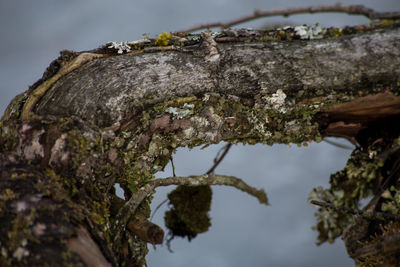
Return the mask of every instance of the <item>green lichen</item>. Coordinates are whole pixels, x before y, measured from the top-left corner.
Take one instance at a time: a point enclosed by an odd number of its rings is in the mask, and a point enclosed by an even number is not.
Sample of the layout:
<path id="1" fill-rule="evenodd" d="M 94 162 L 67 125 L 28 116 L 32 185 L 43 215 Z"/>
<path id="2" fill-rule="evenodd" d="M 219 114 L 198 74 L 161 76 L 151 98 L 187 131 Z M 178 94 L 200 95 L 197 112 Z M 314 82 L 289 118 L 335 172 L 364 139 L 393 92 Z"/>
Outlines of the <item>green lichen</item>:
<path id="1" fill-rule="evenodd" d="M 360 149 L 355 149 L 348 161 L 344 169 L 332 175 L 330 180 L 331 188 L 327 189 L 320 187 L 314 189 L 310 194 L 310 199 L 315 199 L 330 203 L 336 206 L 342 206 L 350 208 L 357 209 L 359 201 L 373 195 L 373 189 L 376 182 L 381 176 L 382 163 L 370 158 L 368 154 Z M 316 214 L 318 221 L 317 225 L 312 228 L 319 231 L 318 239 L 320 244 L 327 241 L 331 243 L 342 234 L 343 230 L 352 222 L 352 215 L 346 213 L 319 208 Z"/>

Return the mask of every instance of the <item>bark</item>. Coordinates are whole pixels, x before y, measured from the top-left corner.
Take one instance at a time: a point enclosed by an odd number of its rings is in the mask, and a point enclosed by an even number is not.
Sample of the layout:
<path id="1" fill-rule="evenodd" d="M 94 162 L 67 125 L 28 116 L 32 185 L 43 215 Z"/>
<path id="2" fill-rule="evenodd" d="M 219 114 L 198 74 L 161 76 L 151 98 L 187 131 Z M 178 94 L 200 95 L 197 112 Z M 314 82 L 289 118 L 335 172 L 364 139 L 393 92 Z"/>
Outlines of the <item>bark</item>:
<path id="1" fill-rule="evenodd" d="M 290 28 L 266 31 L 228 30 L 218 33 L 205 32 L 201 35 L 160 35 L 159 39 L 120 44 L 108 44 L 92 51 L 80 52 L 63 51 L 60 57 L 51 64 L 41 80 L 11 102 L 2 119 L 0 144 L 1 170 L 0 218 L 2 225 L 0 231 L 1 265 L 20 266 L 66 265 L 99 266 L 141 266 L 145 261 L 148 225 L 144 218 L 148 218 L 151 195 L 143 200 L 133 214 L 129 211 L 129 201 L 119 209 L 112 206 L 115 199 L 114 184 L 119 183 L 124 189 L 126 200 L 131 199 L 152 181 L 154 174 L 165 166 L 177 147 L 217 143 L 221 141 L 256 144 L 293 143 L 302 144 L 328 136 L 346 137 L 358 146 L 343 173 L 332 176 L 330 189 L 315 192 L 330 197 L 337 203 L 352 207 L 367 194 L 376 196 L 367 208 L 377 211 L 385 206 L 397 211 L 396 202 L 380 196 L 387 189 L 396 185 L 398 174 L 398 148 L 400 101 L 398 96 L 400 71 L 400 27 L 397 21 L 341 29 L 326 29 L 320 34 L 304 36 L 298 29 Z M 390 225 L 385 221 L 362 221 L 365 231 L 347 231 L 345 240 L 350 254 L 357 262 L 377 254 L 370 251 L 383 246 L 371 246 L 368 239 L 371 233 L 387 236 L 378 242 L 392 239 L 389 231 L 379 231 L 379 225 Z M 345 228 L 357 227 L 357 221 L 352 224 L 348 216 L 342 216 L 337 225 L 327 227 L 321 217 L 318 226 L 321 242 L 340 235 Z M 368 256 L 361 255 L 360 240 L 368 246 Z M 382 251 L 398 257 L 398 248 Z M 157 243 L 161 239 L 157 234 L 152 242 Z"/>

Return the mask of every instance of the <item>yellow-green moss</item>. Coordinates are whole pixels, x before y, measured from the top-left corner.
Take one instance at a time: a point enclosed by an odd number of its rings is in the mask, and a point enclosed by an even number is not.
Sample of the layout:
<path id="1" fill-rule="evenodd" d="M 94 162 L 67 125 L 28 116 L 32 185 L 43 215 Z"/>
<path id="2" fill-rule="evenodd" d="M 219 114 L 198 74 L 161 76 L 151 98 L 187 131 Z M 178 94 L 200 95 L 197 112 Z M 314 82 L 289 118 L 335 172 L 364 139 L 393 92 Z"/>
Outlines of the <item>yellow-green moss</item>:
<path id="1" fill-rule="evenodd" d="M 162 46 L 167 46 L 172 37 L 172 35 L 166 32 L 164 32 L 158 36 L 155 42 L 155 45 Z"/>
<path id="2" fill-rule="evenodd" d="M 11 189 L 7 188 L 4 191 L 4 193 L 0 194 L 0 200 L 5 201 L 17 198 L 20 195 L 16 193 Z"/>

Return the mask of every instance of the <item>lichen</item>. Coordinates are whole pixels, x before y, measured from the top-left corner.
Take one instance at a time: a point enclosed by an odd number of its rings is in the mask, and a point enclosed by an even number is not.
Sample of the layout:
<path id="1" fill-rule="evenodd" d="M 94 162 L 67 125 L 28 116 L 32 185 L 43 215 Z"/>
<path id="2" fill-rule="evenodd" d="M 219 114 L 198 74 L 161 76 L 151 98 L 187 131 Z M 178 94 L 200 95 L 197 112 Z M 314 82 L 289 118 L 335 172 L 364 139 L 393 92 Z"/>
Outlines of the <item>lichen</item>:
<path id="1" fill-rule="evenodd" d="M 191 104 L 184 103 L 183 107 L 181 108 L 172 107 L 168 107 L 167 112 L 172 114 L 175 117 L 179 119 L 183 119 L 184 118 L 191 114 L 193 114 L 193 110 L 194 106 L 195 105 Z"/>
<path id="2" fill-rule="evenodd" d="M 328 190 L 321 187 L 315 188 L 310 194 L 309 199 L 314 199 L 330 203 L 336 206 L 342 206 L 350 208 L 357 209 L 359 201 L 373 195 L 373 189 L 376 181 L 380 179 L 383 163 L 370 158 L 366 152 L 358 148 L 354 150 L 344 169 L 332 175 L 330 181 L 331 186 Z M 319 208 L 316 214 L 318 221 L 317 225 L 312 228 L 319 231 L 318 239 L 320 244 L 327 241 L 331 243 L 342 234 L 343 230 L 352 222 L 352 217 L 350 214 Z"/>
<path id="3" fill-rule="evenodd" d="M 131 52 L 131 44 L 128 42 L 114 42 L 114 41 L 107 47 L 111 49 L 116 49 L 118 54 L 121 54 Z"/>
<path id="4" fill-rule="evenodd" d="M 323 28 L 319 25 L 317 24 L 311 27 L 306 25 L 296 26 L 294 29 L 296 33 L 300 38 L 301 39 L 305 39 L 310 40 L 315 39 L 319 39 L 323 38 Z"/>
<path id="5" fill-rule="evenodd" d="M 280 89 L 278 89 L 272 96 L 268 97 L 269 96 L 264 96 L 263 99 L 265 99 L 266 103 L 267 103 L 265 107 L 267 109 L 274 109 L 281 113 L 286 113 L 286 109 L 285 104 L 286 94 Z"/>

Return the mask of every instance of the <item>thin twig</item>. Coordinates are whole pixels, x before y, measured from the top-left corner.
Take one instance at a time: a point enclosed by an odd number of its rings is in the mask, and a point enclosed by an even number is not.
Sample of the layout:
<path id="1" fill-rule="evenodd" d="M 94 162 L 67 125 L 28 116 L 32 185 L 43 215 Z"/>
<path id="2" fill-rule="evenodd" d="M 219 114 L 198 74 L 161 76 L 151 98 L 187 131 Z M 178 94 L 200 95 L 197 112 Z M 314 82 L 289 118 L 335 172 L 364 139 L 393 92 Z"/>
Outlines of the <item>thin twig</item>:
<path id="1" fill-rule="evenodd" d="M 171 160 L 170 158 L 172 169 L 173 177 L 176 177 L 175 168 L 173 160 L 173 158 L 171 155 Z"/>
<path id="2" fill-rule="evenodd" d="M 120 210 L 116 216 L 113 231 L 115 233 L 114 244 L 117 244 L 121 237 L 121 234 L 129 219 L 135 212 L 137 208 L 147 196 L 149 196 L 153 192 L 155 188 L 160 186 L 179 185 L 195 186 L 206 185 L 221 185 L 232 186 L 255 197 L 263 204 L 268 205 L 268 200 L 265 191 L 261 189 L 259 190 L 246 184 L 245 182 L 240 179 L 233 176 L 218 175 L 214 174 L 210 175 L 206 174 L 201 176 L 177 177 L 160 178 L 153 180 L 138 190 L 125 204 Z"/>
<path id="3" fill-rule="evenodd" d="M 167 199 L 164 200 L 156 207 L 152 213 L 151 218 L 150 216 L 150 221 L 152 221 L 154 216 L 155 216 L 156 213 L 161 207 L 163 205 L 169 200 Z"/>
<path id="4" fill-rule="evenodd" d="M 253 20 L 263 17 L 274 16 L 284 16 L 286 17 L 290 15 L 306 13 L 314 13 L 331 12 L 346 13 L 352 15 L 362 15 L 372 20 L 377 19 L 395 19 L 400 18 L 400 12 L 377 12 L 372 9 L 366 7 L 362 5 L 346 5 L 336 4 L 334 5 L 326 5 L 309 7 L 299 8 L 293 8 L 274 10 L 260 10 L 256 9 L 253 13 L 230 21 L 224 22 L 217 22 L 205 24 L 201 24 L 185 29 L 179 32 L 192 32 L 197 30 L 206 29 L 214 27 L 228 28 L 233 26 L 239 24 Z"/>
<path id="5" fill-rule="evenodd" d="M 358 215 L 366 219 L 371 220 L 377 219 L 380 220 L 395 220 L 400 221 L 400 215 L 398 215 L 390 213 L 383 212 L 367 211 L 360 210 L 347 207 L 343 206 L 336 206 L 330 203 L 314 200 L 310 200 L 310 203 L 314 205 L 320 206 L 324 208 L 327 208 L 342 212 L 349 213 L 354 215 Z"/>
<path id="6" fill-rule="evenodd" d="M 352 150 L 355 148 L 347 145 L 341 144 L 331 140 L 324 138 L 323 141 L 334 146 L 348 150 Z"/>
<path id="7" fill-rule="evenodd" d="M 214 164 L 206 173 L 206 174 L 210 174 L 214 172 L 214 171 L 217 167 L 222 161 L 229 151 L 232 145 L 233 144 L 228 143 L 220 150 L 219 151 L 214 159 Z M 223 152 L 220 157 L 219 155 L 222 150 L 223 150 Z"/>

